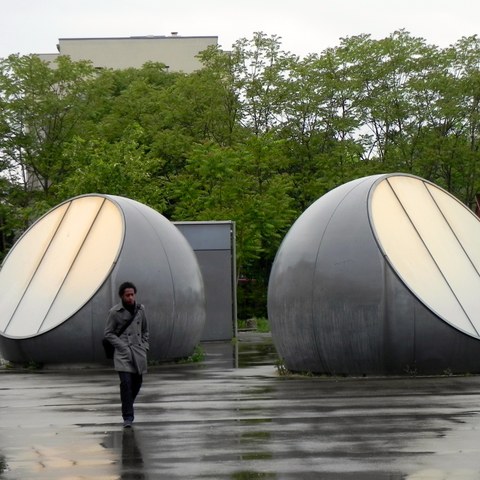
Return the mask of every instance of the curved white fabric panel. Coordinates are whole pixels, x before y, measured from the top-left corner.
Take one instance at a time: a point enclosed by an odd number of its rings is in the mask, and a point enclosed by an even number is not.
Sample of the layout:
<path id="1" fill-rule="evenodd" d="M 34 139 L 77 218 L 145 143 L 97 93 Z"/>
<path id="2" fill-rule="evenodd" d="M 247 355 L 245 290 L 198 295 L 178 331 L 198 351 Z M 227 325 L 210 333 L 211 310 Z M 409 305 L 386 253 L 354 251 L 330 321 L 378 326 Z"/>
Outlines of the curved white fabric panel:
<path id="1" fill-rule="evenodd" d="M 8 255 L 0 272 L 0 290 L 5 293 L 0 299 L 0 309 L 2 313 L 0 331 L 4 335 L 15 338 L 22 338 L 34 336 L 54 328 L 66 320 L 86 303 L 104 282 L 117 258 L 123 241 L 124 231 L 124 224 L 121 211 L 113 202 L 101 196 L 84 196 L 65 203 L 50 212 L 33 225 L 23 236 Z"/>
<path id="2" fill-rule="evenodd" d="M 390 176 L 376 185 L 371 198 L 371 219 L 378 243 L 390 264 L 410 290 L 432 311 L 451 325 L 473 336 L 480 337 L 480 254 L 479 250 L 480 230 L 480 221 L 463 205 L 442 189 L 415 177 L 403 176 Z"/>

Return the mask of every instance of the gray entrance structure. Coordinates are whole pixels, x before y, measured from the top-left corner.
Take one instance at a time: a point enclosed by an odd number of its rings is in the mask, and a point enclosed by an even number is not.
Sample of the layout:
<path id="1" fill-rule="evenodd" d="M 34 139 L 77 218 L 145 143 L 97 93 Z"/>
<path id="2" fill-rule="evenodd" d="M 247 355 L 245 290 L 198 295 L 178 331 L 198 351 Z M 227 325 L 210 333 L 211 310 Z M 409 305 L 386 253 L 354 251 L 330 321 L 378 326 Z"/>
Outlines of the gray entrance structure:
<path id="1" fill-rule="evenodd" d="M 289 370 L 331 374 L 430 374 L 480 372 L 480 221 L 468 208 L 443 189 L 421 178 L 403 174 L 385 174 L 358 179 L 336 188 L 319 199 L 300 216 L 283 240 L 272 267 L 268 295 L 268 309 L 273 339 L 278 352 Z"/>
<path id="2" fill-rule="evenodd" d="M 194 222 L 172 222 L 186 238 L 196 255 L 204 283 L 206 308 L 206 321 L 201 340 L 206 341 L 229 340 L 237 335 L 236 265 L 235 234 L 235 223 L 231 221 L 211 221 L 205 222 L 198 221 Z"/>

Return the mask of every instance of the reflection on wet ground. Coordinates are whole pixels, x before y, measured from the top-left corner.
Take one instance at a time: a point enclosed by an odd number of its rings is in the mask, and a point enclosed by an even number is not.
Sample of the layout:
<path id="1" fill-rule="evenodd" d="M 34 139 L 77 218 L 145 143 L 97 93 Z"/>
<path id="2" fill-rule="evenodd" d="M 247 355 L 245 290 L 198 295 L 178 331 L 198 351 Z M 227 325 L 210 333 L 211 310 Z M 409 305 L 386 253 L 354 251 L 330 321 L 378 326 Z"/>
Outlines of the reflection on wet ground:
<path id="1" fill-rule="evenodd" d="M 480 377 L 404 378 L 335 378 L 279 376 L 275 366 L 276 357 L 269 335 L 243 333 L 238 343 L 205 343 L 206 360 L 200 364 L 179 364 L 156 367 L 147 375 L 137 406 L 137 417 L 133 430 L 122 430 L 120 420 L 117 378 L 111 370 L 46 371 L 35 373 L 3 372 L 0 376 L 0 479 L 7 480 L 208 479 L 331 479 L 388 480 L 480 479 Z"/>
<path id="2" fill-rule="evenodd" d="M 119 467 L 118 478 L 122 480 L 143 480 L 147 478 L 144 466 L 142 452 L 138 444 L 136 431 L 133 429 L 116 430 L 109 433 L 102 445 L 106 448 L 113 449 L 120 453 L 118 464 Z"/>

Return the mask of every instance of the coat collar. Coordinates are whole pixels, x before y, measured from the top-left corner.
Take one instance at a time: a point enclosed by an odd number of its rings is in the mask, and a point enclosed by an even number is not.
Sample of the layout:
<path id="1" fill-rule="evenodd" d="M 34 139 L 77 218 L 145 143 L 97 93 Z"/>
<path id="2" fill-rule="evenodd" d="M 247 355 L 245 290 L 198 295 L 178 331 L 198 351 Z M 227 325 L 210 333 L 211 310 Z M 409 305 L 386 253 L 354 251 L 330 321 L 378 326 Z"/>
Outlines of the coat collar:
<path id="1" fill-rule="evenodd" d="M 120 302 L 113 307 L 115 311 L 119 312 L 123 311 L 127 311 L 123 305 L 122 302 Z M 142 309 L 143 307 L 143 305 L 138 303 L 136 303 L 135 313 Z"/>

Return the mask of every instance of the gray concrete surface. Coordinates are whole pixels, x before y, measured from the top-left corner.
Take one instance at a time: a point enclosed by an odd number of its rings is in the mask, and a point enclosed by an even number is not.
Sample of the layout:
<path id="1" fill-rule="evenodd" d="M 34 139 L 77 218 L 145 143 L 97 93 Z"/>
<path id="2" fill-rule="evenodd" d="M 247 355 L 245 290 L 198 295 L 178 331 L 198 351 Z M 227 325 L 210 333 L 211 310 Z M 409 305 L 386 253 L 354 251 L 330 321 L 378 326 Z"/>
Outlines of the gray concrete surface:
<path id="1" fill-rule="evenodd" d="M 205 344 L 206 358 L 202 364 L 181 364 L 156 366 L 147 376 L 137 404 L 135 428 L 125 431 L 121 427 L 117 376 L 113 371 L 103 369 L 20 371 L 1 370 L 0 379 L 0 479 L 10 480 L 219 479 L 247 480 L 254 479 L 405 479 L 480 479 L 480 376 L 422 378 L 355 378 L 281 377 L 274 366 L 275 356 L 269 337 L 243 333 L 237 346 L 227 343 Z"/>

